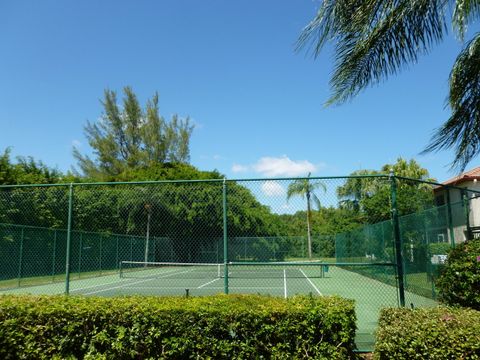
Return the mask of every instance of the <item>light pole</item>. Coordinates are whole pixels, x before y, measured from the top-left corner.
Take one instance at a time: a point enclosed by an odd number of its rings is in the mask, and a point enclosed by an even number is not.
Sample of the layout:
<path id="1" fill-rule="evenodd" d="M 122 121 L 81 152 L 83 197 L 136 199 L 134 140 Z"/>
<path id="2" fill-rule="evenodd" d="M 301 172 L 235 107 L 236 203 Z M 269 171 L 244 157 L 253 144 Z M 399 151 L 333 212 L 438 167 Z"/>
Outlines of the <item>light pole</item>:
<path id="1" fill-rule="evenodd" d="M 150 230 L 151 210 L 151 204 L 147 204 L 149 203 L 145 204 L 145 208 L 147 212 L 147 222 L 146 233 L 145 252 L 145 257 L 144 262 L 145 260 L 145 266 L 147 266 L 148 258 L 149 244 Z"/>

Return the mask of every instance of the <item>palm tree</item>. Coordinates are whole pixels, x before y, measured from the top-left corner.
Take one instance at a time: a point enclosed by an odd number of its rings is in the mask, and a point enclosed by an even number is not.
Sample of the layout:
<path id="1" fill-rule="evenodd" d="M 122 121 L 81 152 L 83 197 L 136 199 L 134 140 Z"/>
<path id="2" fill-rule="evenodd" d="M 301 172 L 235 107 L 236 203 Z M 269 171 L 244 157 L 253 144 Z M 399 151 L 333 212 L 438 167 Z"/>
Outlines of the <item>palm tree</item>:
<path id="1" fill-rule="evenodd" d="M 317 208 L 320 208 L 320 201 L 315 192 L 319 188 L 323 189 L 326 193 L 326 187 L 324 183 L 320 181 L 311 182 L 310 177 L 311 173 L 309 173 L 307 178 L 302 179 L 298 179 L 294 181 L 288 186 L 287 195 L 287 201 L 293 196 L 299 196 L 307 199 L 307 237 L 308 257 L 312 258 L 311 226 L 311 209 L 312 211 L 311 200 L 316 204 Z"/>
<path id="2" fill-rule="evenodd" d="M 467 25 L 479 20 L 480 16 L 480 2 L 467 0 L 440 1 L 436 0 L 400 0 L 396 1 L 384 0 L 359 1 L 354 0 L 323 0 L 315 17 L 304 29 L 298 40 L 298 49 L 308 48 L 316 58 L 326 43 L 333 43 L 335 51 L 335 69 L 331 79 L 332 95 L 326 104 L 341 104 L 351 99 L 361 91 L 397 73 L 407 65 L 416 63 L 420 55 L 428 53 L 433 46 L 444 39 L 450 22 L 460 41 L 464 41 Z M 450 74 L 449 104 L 452 114 L 446 123 L 436 131 L 429 144 L 424 151 L 428 152 L 451 148 L 455 148 L 455 157 L 452 166 L 462 171 L 474 156 L 480 154 L 480 65 L 480 33 L 476 33 L 466 45 L 464 49 L 459 55 Z M 452 14 L 451 18 L 447 18 L 447 14 Z"/>
<path id="3" fill-rule="evenodd" d="M 463 171 L 471 159 L 480 153 L 480 48 L 480 33 L 466 45 L 458 57 L 451 72 L 449 82 L 450 86 L 449 99 L 449 105 L 452 110 L 452 114 L 445 124 L 435 132 L 430 144 L 423 153 L 455 147 L 455 157 L 454 162 L 461 171 Z"/>
<path id="4" fill-rule="evenodd" d="M 376 192 L 379 186 L 378 183 L 378 178 L 368 176 L 373 175 L 378 175 L 379 171 L 362 169 L 355 171 L 350 174 L 351 177 L 347 179 L 344 185 L 337 187 L 337 195 L 340 200 L 339 202 L 340 206 L 358 213 L 361 208 L 361 200 L 371 194 Z M 363 177 L 356 177 L 358 176 L 365 176 Z"/>

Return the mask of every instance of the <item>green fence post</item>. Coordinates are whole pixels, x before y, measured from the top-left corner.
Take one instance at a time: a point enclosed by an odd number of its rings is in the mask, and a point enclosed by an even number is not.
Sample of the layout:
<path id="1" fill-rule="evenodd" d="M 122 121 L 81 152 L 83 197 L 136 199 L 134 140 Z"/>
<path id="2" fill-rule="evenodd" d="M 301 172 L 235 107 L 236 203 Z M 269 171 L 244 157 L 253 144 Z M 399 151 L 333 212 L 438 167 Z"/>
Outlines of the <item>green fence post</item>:
<path id="1" fill-rule="evenodd" d="M 465 218 L 467 230 L 467 240 L 469 240 L 473 238 L 471 231 L 470 220 L 470 210 L 469 199 L 465 191 L 462 191 L 462 196 L 465 214 Z"/>
<path id="2" fill-rule="evenodd" d="M 244 252 L 244 261 L 245 261 L 249 260 L 247 258 L 247 239 L 245 236 L 243 239 L 244 250 L 243 254 Z"/>
<path id="3" fill-rule="evenodd" d="M 128 260 L 133 261 L 133 236 L 130 235 L 130 259 Z"/>
<path id="4" fill-rule="evenodd" d="M 73 184 L 69 184 L 69 191 L 68 214 L 67 234 L 66 255 L 66 275 L 65 290 L 65 294 L 68 295 L 70 287 L 70 269 L 71 247 L 71 241 L 72 219 L 73 196 Z"/>
<path id="5" fill-rule="evenodd" d="M 102 260 L 103 244 L 103 237 L 104 236 L 100 235 L 99 250 L 99 259 L 100 275 L 102 275 Z"/>
<path id="6" fill-rule="evenodd" d="M 119 237 L 117 234 L 116 239 L 116 263 L 119 269 Z"/>
<path id="7" fill-rule="evenodd" d="M 397 189 L 396 178 L 391 171 L 390 176 L 391 190 L 391 207 L 393 227 L 394 236 L 395 244 L 396 262 L 400 305 L 401 307 L 405 307 L 405 296 L 404 273 L 403 260 L 401 238 L 399 222 L 398 216 L 397 201 Z"/>
<path id="8" fill-rule="evenodd" d="M 78 259 L 78 276 L 80 279 L 81 275 L 81 265 L 82 257 L 83 239 L 83 232 L 80 232 L 79 235 L 79 242 Z"/>
<path id="9" fill-rule="evenodd" d="M 224 177 L 223 186 L 223 231 L 224 253 L 224 290 L 225 294 L 229 294 L 229 287 L 228 254 L 228 242 L 227 219 L 227 189 L 226 180 Z"/>
<path id="10" fill-rule="evenodd" d="M 56 250 L 57 234 L 57 230 L 54 230 L 53 248 L 53 252 L 52 267 L 52 282 L 55 282 L 55 273 L 56 255 Z"/>
<path id="11" fill-rule="evenodd" d="M 21 281 L 23 262 L 23 254 L 24 236 L 24 227 L 22 227 L 21 230 L 20 242 L 19 257 L 18 276 L 18 287 L 22 286 L 21 285 Z"/>
<path id="12" fill-rule="evenodd" d="M 450 194 L 450 190 L 448 187 L 446 192 L 447 198 L 447 216 L 448 226 L 449 230 L 451 247 L 454 248 L 455 246 L 455 239 L 453 225 L 453 219 L 451 205 Z"/>

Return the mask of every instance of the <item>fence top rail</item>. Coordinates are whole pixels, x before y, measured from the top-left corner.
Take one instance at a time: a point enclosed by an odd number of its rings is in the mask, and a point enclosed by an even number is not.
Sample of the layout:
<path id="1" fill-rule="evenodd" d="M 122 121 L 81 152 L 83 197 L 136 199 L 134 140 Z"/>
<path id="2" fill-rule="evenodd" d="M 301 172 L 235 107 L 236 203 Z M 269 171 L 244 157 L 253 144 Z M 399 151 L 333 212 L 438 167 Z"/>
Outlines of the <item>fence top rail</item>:
<path id="1" fill-rule="evenodd" d="M 130 181 L 108 182 L 81 182 L 63 183 L 41 184 L 18 184 L 0 185 L 0 189 L 5 188 L 12 188 L 57 187 L 66 187 L 73 186 L 77 187 L 88 186 L 107 186 L 130 185 L 145 185 L 164 184 L 187 183 L 206 183 L 241 182 L 264 181 L 290 181 L 306 179 L 313 180 L 341 179 L 360 178 L 389 178 L 389 175 L 383 174 L 374 174 L 370 175 L 333 176 L 311 177 L 283 177 L 261 178 L 225 179 L 227 178 L 213 179 L 190 179 L 168 180 L 142 181 Z"/>
<path id="2" fill-rule="evenodd" d="M 397 179 L 416 182 L 418 183 L 422 183 L 435 186 L 439 188 L 450 189 L 458 190 L 462 191 L 466 191 L 477 194 L 480 194 L 480 191 L 468 188 L 456 186 L 454 185 L 447 185 L 436 182 L 418 179 L 411 178 L 400 176 L 393 176 Z"/>

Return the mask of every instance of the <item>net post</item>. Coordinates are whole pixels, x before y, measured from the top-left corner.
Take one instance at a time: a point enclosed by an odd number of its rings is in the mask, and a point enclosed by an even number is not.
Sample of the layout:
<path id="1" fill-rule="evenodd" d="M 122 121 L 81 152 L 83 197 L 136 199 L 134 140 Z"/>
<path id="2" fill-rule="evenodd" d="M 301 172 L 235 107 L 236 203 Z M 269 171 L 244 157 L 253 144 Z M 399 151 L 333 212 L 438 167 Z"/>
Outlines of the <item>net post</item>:
<path id="1" fill-rule="evenodd" d="M 397 189 L 396 178 L 392 170 L 389 175 L 390 182 L 391 186 L 391 208 L 393 227 L 395 245 L 396 265 L 397 271 L 399 296 L 400 306 L 405 308 L 405 293 L 404 276 L 403 259 L 401 241 L 400 229 L 398 216 L 397 199 Z"/>
<path id="2" fill-rule="evenodd" d="M 72 219 L 73 197 L 73 186 L 72 182 L 69 186 L 68 212 L 67 234 L 66 245 L 66 269 L 65 290 L 65 294 L 68 295 L 70 288 L 70 271 L 71 249 L 71 241 Z"/>
<path id="3" fill-rule="evenodd" d="M 224 254 L 224 293 L 227 294 L 229 293 L 228 262 L 228 242 L 227 219 L 227 187 L 226 180 L 224 177 L 223 182 L 222 196 L 223 198 L 223 232 Z"/>
<path id="4" fill-rule="evenodd" d="M 449 230 L 450 240 L 451 247 L 454 248 L 455 246 L 455 239 L 453 225 L 453 220 L 451 204 L 450 191 L 448 187 L 446 192 L 447 200 L 447 217 Z"/>

